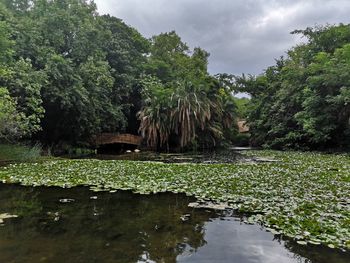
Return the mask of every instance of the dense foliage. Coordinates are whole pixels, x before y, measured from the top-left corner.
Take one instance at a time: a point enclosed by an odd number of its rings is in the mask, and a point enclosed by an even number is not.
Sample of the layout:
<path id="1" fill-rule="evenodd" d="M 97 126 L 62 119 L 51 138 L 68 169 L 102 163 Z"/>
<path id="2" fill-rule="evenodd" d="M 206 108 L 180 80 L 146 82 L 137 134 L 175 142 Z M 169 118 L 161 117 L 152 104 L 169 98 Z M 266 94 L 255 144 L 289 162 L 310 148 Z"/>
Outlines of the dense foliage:
<path id="1" fill-rule="evenodd" d="M 18 0 L 14 1 L 2 0 L 0 4 L 0 86 L 5 90 L 1 94 L 1 101 L 6 96 L 6 107 L 12 106 L 13 110 L 2 109 L 8 111 L 7 118 L 14 114 L 21 117 L 10 126 L 26 126 L 22 133 L 6 128 L 6 133 L 36 138 L 49 143 L 64 141 L 74 143 L 85 142 L 94 135 L 103 132 L 126 132 L 137 133 L 141 122 L 140 130 L 152 146 L 163 146 L 175 134 L 181 138 L 174 141 L 175 146 L 195 145 L 198 140 L 198 132 L 204 133 L 203 144 L 213 145 L 224 136 L 223 129 L 232 126 L 234 108 L 230 92 L 221 87 L 219 82 L 207 73 L 207 63 L 208 53 L 197 47 L 192 53 L 175 32 L 160 35 L 147 40 L 134 29 L 124 23 L 120 19 L 106 15 L 98 15 L 94 1 L 76 0 Z M 164 112 L 159 113 L 155 112 L 159 105 Z M 169 115 L 165 120 L 161 114 Z"/>
<path id="2" fill-rule="evenodd" d="M 195 48 L 191 53 L 186 45 L 174 31 L 154 37 L 151 42 L 151 51 L 146 69 L 147 74 L 142 81 L 142 108 L 138 115 L 141 122 L 140 130 L 147 139 L 148 144 L 154 147 L 177 145 L 184 147 L 188 145 L 207 148 L 213 146 L 225 137 L 224 130 L 229 129 L 233 126 L 235 106 L 231 92 L 220 80 L 208 74 L 207 67 L 209 54 L 200 48 Z"/>
<path id="3" fill-rule="evenodd" d="M 16 107 L 16 103 L 13 98 L 9 96 L 8 90 L 4 88 L 0 88 L 0 138 L 8 140 L 14 139 L 23 135 L 26 131 L 26 127 L 23 114 L 18 113 Z"/>
<path id="4" fill-rule="evenodd" d="M 141 194 L 164 192 L 184 193 L 196 197 L 200 200 L 209 200 L 226 203 L 227 206 L 242 212 L 252 213 L 247 222 L 252 223 L 259 222 L 263 224 L 276 234 L 282 234 L 294 238 L 301 244 L 325 244 L 332 248 L 337 247 L 350 248 L 350 213 L 349 208 L 350 198 L 350 157 L 346 155 L 338 155 L 290 152 L 271 152 L 249 152 L 250 158 L 257 159 L 256 155 L 275 160 L 271 162 L 254 163 L 250 162 L 241 162 L 233 164 L 167 164 L 156 162 L 115 161 L 83 160 L 59 160 L 35 163 L 14 164 L 0 169 L 0 179 L 10 183 L 20 183 L 24 185 L 39 185 L 69 187 L 80 185 L 91 185 L 95 191 L 110 191 L 114 189 L 132 190 Z"/>
<path id="5" fill-rule="evenodd" d="M 39 0 L 35 1 L 6 1 L 0 5 L 2 23 L 8 34 L 2 34 L 2 50 L 11 44 L 12 50 L 5 53 L 7 74 L 1 74 L 0 85 L 6 88 L 17 101 L 19 111 L 24 113 L 34 128 L 33 132 L 41 131 L 37 136 L 46 141 L 53 142 L 64 140 L 75 142 L 86 139 L 101 131 L 119 131 L 127 128 L 127 115 L 130 107 L 127 101 L 140 71 L 139 62 L 144 60 L 143 54 L 147 51 L 148 42 L 141 35 L 118 19 L 107 16 L 99 16 L 96 12 L 96 5 L 87 1 L 70 0 L 64 1 L 54 1 Z"/>
<path id="6" fill-rule="evenodd" d="M 264 74 L 256 77 L 252 76 L 236 78 L 236 86 L 242 91 L 250 93 L 252 97 L 250 114 L 249 118 L 253 144 L 276 148 L 296 148 L 307 149 L 344 148 L 350 146 L 350 25 L 341 25 L 310 28 L 293 32 L 303 35 L 307 41 L 289 50 L 287 58 L 281 58 L 276 61 L 276 65 L 269 67 Z"/>
<path id="7" fill-rule="evenodd" d="M 236 142 L 239 137 L 235 125 L 235 118 L 249 119 L 252 144 L 280 149 L 287 148 L 312 149 L 345 148 L 350 146 L 350 25 L 344 25 L 309 28 L 292 32 L 306 37 L 306 42 L 289 50 L 287 57 L 276 60 L 276 65 L 269 67 L 263 75 L 233 78 L 227 74 L 211 75 L 207 71 L 209 53 L 200 48 L 190 49 L 175 32 L 163 33 L 148 40 L 118 18 L 98 14 L 93 1 L 77 0 L 54 1 L 42 0 L 2 0 L 0 4 L 0 139 L 11 140 L 26 137 L 37 139 L 50 144 L 64 141 L 75 144 L 85 144 L 94 135 L 104 132 L 125 132 L 142 134 L 149 146 L 159 149 L 180 148 L 209 148 L 226 141 Z M 248 92 L 252 100 L 232 98 L 232 92 Z"/>

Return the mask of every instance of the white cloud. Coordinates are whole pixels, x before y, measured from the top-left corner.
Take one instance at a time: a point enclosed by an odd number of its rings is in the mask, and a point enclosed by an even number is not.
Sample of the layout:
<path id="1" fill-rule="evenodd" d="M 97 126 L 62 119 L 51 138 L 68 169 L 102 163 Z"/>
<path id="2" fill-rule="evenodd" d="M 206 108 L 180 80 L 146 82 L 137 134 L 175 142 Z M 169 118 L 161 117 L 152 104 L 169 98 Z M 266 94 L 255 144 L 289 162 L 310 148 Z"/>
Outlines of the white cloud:
<path id="1" fill-rule="evenodd" d="M 172 1 L 166 0 L 95 0 L 100 13 L 108 13 L 122 19 L 128 24 L 134 27 L 147 37 L 168 31 L 175 30 L 191 47 L 200 46 L 211 53 L 209 69 L 212 73 L 223 72 L 238 74 L 243 73 L 250 73 L 255 74 L 260 73 L 268 66 L 274 63 L 274 59 L 285 54 L 283 53 L 301 40 L 298 36 L 288 34 L 295 29 L 301 29 L 319 24 L 349 23 L 350 0 L 344 0 L 176 0 Z"/>

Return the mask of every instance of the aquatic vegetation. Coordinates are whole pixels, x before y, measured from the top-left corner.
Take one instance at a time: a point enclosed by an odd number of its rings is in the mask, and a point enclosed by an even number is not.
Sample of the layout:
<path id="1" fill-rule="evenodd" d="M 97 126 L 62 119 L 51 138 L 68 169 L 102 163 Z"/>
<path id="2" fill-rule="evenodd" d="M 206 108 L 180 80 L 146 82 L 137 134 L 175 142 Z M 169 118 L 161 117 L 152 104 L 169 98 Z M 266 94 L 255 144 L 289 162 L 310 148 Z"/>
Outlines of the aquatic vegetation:
<path id="1" fill-rule="evenodd" d="M 157 162 L 114 161 L 86 160 L 57 160 L 40 163 L 14 164 L 0 169 L 0 180 L 10 183 L 19 183 L 23 185 L 39 185 L 69 187 L 80 185 L 90 185 L 94 191 L 132 190 L 135 192 L 145 194 L 170 191 L 176 193 L 183 193 L 197 197 L 199 201 L 211 200 L 218 203 L 227 203 L 229 207 L 245 213 L 252 213 L 246 223 L 261 223 L 274 234 L 282 234 L 296 239 L 299 244 L 323 244 L 333 248 L 337 247 L 350 249 L 350 156 L 342 154 L 329 154 L 290 152 L 260 151 L 251 151 L 245 153 L 247 157 L 258 156 L 275 162 L 242 162 L 231 164 L 168 164 Z"/>

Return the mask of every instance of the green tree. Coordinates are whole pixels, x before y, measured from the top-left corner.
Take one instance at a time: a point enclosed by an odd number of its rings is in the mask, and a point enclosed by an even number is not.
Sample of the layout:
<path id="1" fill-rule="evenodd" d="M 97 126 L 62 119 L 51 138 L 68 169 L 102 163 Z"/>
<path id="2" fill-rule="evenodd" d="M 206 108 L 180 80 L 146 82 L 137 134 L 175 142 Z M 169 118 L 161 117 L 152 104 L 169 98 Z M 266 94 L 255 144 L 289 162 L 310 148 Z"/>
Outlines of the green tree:
<path id="1" fill-rule="evenodd" d="M 253 144 L 276 148 L 301 148 L 305 149 L 345 147 L 349 146 L 349 88 L 350 50 L 349 46 L 350 40 L 350 26 L 341 24 L 336 26 L 309 28 L 292 32 L 302 34 L 307 38 L 307 42 L 289 50 L 287 58 L 277 60 L 276 65 L 268 68 L 264 74 L 256 77 L 248 76 L 237 77 L 235 86 L 239 89 L 252 95 L 249 118 Z"/>
<path id="2" fill-rule="evenodd" d="M 197 47 L 192 52 L 176 33 L 174 31 L 154 36 L 151 41 L 151 51 L 145 71 L 154 81 L 143 83 L 143 106 L 138 116 L 141 123 L 140 130 L 153 147 L 166 145 L 169 149 L 169 141 L 174 148 L 178 146 L 181 148 L 198 146 L 203 147 L 212 147 L 224 138 L 224 129 L 233 125 L 235 107 L 232 95 L 227 87 L 224 87 L 220 81 L 208 73 L 207 69 L 209 53 Z"/>
<path id="3" fill-rule="evenodd" d="M 137 114 L 140 121 L 140 126 L 139 130 L 141 134 L 146 140 L 148 145 L 154 147 L 154 148 L 161 147 L 165 145 L 169 148 L 169 137 L 172 131 L 171 128 L 171 121 L 170 110 L 174 106 L 172 105 L 173 101 L 171 99 L 173 94 L 173 90 L 169 88 L 165 88 L 163 85 L 156 77 L 148 76 L 143 79 L 142 84 L 143 88 L 142 90 L 143 106 L 141 110 Z"/>
<path id="4" fill-rule="evenodd" d="M 141 36 L 136 30 L 126 25 L 119 19 L 108 16 L 99 16 L 96 10 L 96 6 L 92 1 L 78 0 L 53 1 L 44 0 L 26 1 L 8 2 L 7 6 L 15 19 L 6 19 L 12 23 L 11 38 L 16 40 L 13 47 L 13 65 L 22 69 L 22 72 L 10 71 L 14 78 L 8 78 L 3 85 L 7 87 L 12 95 L 18 98 L 18 105 L 28 118 L 33 115 L 34 109 L 39 109 L 38 105 L 43 105 L 45 112 L 44 118 L 42 109 L 36 114 L 36 120 L 43 118 L 41 138 L 49 142 L 68 141 L 74 143 L 87 140 L 93 135 L 100 132 L 122 132 L 128 127 L 128 120 L 137 120 L 130 115 L 135 113 L 134 105 L 138 106 L 140 101 L 135 101 L 132 97 L 137 89 L 139 76 L 143 70 L 142 66 L 147 58 L 143 55 L 148 52 L 148 41 Z"/>
<path id="5" fill-rule="evenodd" d="M 42 81 L 40 74 L 32 69 L 30 61 L 26 61 L 22 59 L 15 61 L 14 58 L 15 51 L 14 50 L 15 41 L 11 40 L 11 26 L 5 21 L 0 21 L 0 84 L 3 88 L 1 90 L 1 102 L 2 107 L 1 128 L 1 137 L 6 138 L 18 138 L 25 135 L 28 136 L 40 130 L 40 121 L 44 111 L 41 104 L 40 92 Z M 3 18 L 11 19 L 11 15 L 0 5 L 1 14 L 3 14 Z"/>
<path id="6" fill-rule="evenodd" d="M 140 124 L 140 130 L 151 146 L 164 147 L 170 144 L 184 148 L 199 145 L 209 147 L 216 144 L 225 137 L 225 131 L 233 127 L 235 106 L 230 89 L 219 80 L 207 73 L 209 53 L 198 47 L 191 50 L 175 32 L 164 33 L 147 40 L 138 32 L 119 19 L 108 15 L 98 15 L 94 1 L 82 0 L 22 0 L 10 1 L 4 0 L 0 7 L 0 86 L 6 88 L 15 106 L 17 112 L 27 120 L 29 129 L 26 134 L 49 143 L 64 141 L 72 143 L 86 142 L 94 135 L 103 132 L 137 132 Z"/>
<path id="7" fill-rule="evenodd" d="M 8 141 L 11 141 L 15 139 L 18 139 L 27 133 L 29 128 L 28 124 L 25 120 L 25 116 L 17 111 L 16 107 L 16 103 L 14 99 L 10 96 L 8 90 L 4 88 L 0 88 L 0 140 L 4 139 Z"/>

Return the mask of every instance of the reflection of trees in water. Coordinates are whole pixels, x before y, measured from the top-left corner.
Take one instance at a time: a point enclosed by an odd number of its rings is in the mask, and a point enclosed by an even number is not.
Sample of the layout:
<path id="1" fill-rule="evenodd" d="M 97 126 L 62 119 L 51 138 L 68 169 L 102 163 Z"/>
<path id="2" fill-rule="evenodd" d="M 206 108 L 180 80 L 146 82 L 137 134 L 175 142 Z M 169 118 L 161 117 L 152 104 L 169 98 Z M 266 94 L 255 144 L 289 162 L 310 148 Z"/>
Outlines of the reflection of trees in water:
<path id="1" fill-rule="evenodd" d="M 65 189 L 53 188 L 33 188 L 0 184 L 0 213 L 20 214 L 19 218 L 5 220 L 5 226 L 0 227 L 0 262 L 25 262 L 32 263 L 46 260 L 53 263 L 70 262 L 78 263 L 107 262 L 134 262 L 150 260 L 157 262 L 175 262 L 178 255 L 196 250 L 207 243 L 204 238 L 205 231 L 204 224 L 211 218 L 216 217 L 215 214 L 191 209 L 187 207 L 189 199 L 182 195 L 175 195 L 167 194 L 147 196 L 135 195 L 128 192 L 118 192 L 114 194 L 102 193 L 97 194 L 84 188 Z M 350 262 L 350 254 L 318 246 L 302 246 L 289 239 L 283 240 L 276 235 L 276 241 L 280 241 L 292 253 L 296 262 L 341 263 Z M 76 202 L 63 204 L 58 202 L 60 198 L 74 198 Z M 186 213 L 191 214 L 189 221 L 184 222 L 179 218 Z M 89 198 L 95 195 L 99 196 L 97 201 Z M 226 216 L 232 215 L 228 210 Z"/>
<path id="2" fill-rule="evenodd" d="M 37 199 L 37 195 L 36 191 L 32 188 L 27 188 L 21 187 L 14 185 L 8 185 L 0 184 L 0 213 L 4 212 L 21 216 L 24 215 L 33 215 L 37 214 L 41 212 L 42 208 L 40 204 Z"/>
<path id="3" fill-rule="evenodd" d="M 99 159 L 108 160 L 123 160 L 146 161 L 154 161 L 168 163 L 234 163 L 243 158 L 243 154 L 229 150 L 219 150 L 221 151 L 209 152 L 203 152 L 199 154 L 187 153 L 164 153 L 150 152 L 130 153 L 117 155 L 99 154 L 95 157 Z"/>
<path id="4" fill-rule="evenodd" d="M 183 252 L 190 249 L 196 250 L 205 244 L 203 224 L 209 219 L 209 214 L 199 211 L 193 211 L 187 207 L 188 197 L 167 194 L 150 196 L 133 195 L 127 192 L 118 192 L 114 194 L 102 193 L 96 194 L 84 188 L 67 189 L 47 188 L 27 188 L 15 186 L 1 186 L 0 191 L 1 204 L 0 211 L 21 214 L 20 218 L 6 222 L 6 226 L 0 229 L 0 263 L 15 258 L 19 262 L 37 262 L 41 259 L 46 259 L 51 262 L 64 262 L 68 257 L 70 262 L 135 262 L 147 258 L 157 262 L 176 262 L 176 257 Z M 57 202 L 61 198 L 74 198 L 76 202 L 64 204 Z M 189 221 L 183 222 L 180 217 L 187 213 L 191 214 Z M 97 201 L 89 198 L 94 195 L 98 195 Z"/>
<path id="5" fill-rule="evenodd" d="M 15 236 L 18 235 L 14 232 L 21 231 L 27 231 L 28 233 L 33 232 L 29 229 L 36 229 L 36 225 L 34 224 L 36 220 L 36 216 L 42 213 L 43 208 L 38 198 L 38 193 L 31 188 L 27 188 L 21 187 L 14 185 L 8 185 L 0 184 L 0 213 L 8 213 L 12 215 L 16 215 L 20 217 L 7 220 L 5 222 L 6 227 L 0 228 L 1 232 L 0 238 L 2 238 Z M 24 216 L 29 219 L 23 222 L 22 222 L 21 218 Z"/>
<path id="6" fill-rule="evenodd" d="M 7 213 L 20 216 L 19 218 L 5 219 L 4 226 L 0 227 L 0 262 L 23 262 L 27 259 L 21 256 L 28 252 L 28 248 L 25 246 L 21 246 L 21 241 L 26 242 L 25 240 L 30 240 L 35 239 L 37 235 L 36 232 L 37 215 L 41 214 L 43 209 L 38 198 L 38 193 L 32 188 L 26 188 L 15 185 L 8 185 L 0 184 L 0 213 Z M 26 217 L 26 221 L 22 219 Z"/>
<path id="7" fill-rule="evenodd" d="M 287 250 L 293 253 L 293 258 L 295 258 L 297 262 L 310 263 L 314 262 L 321 263 L 346 263 L 350 262 L 350 252 L 343 252 L 337 249 L 333 249 L 323 246 L 315 245 L 311 245 L 303 246 L 305 245 L 300 245 L 294 240 L 286 237 L 276 236 L 275 235 L 275 239 L 284 244 Z"/>

